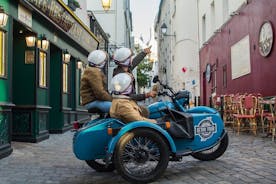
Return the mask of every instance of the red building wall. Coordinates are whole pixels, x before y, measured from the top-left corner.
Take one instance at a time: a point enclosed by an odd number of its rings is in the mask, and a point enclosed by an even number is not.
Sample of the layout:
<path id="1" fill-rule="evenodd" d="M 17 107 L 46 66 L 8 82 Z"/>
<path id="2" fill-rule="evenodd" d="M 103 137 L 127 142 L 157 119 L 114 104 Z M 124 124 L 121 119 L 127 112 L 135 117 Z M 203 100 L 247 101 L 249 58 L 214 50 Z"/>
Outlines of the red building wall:
<path id="1" fill-rule="evenodd" d="M 200 55 L 201 99 L 201 103 L 208 104 L 212 88 L 212 80 L 214 80 L 214 74 L 209 83 L 205 80 L 204 75 L 206 68 L 206 64 L 209 63 L 213 65 L 217 63 L 216 80 L 216 94 L 221 95 L 221 94 L 242 93 L 260 93 L 264 96 L 269 96 L 276 95 L 276 63 L 275 32 L 274 35 L 273 47 L 270 53 L 267 57 L 260 56 L 258 45 L 260 27 L 265 21 L 269 21 L 272 23 L 273 31 L 276 31 L 276 0 L 250 0 L 248 4 L 244 5 L 239 11 L 239 15 L 234 16 L 221 28 L 221 32 L 215 34 L 200 51 Z M 250 55 L 251 73 L 232 80 L 231 73 L 231 46 L 239 41 L 247 35 L 249 35 L 250 45 Z M 226 64 L 227 78 L 227 86 L 223 87 L 223 68 Z"/>

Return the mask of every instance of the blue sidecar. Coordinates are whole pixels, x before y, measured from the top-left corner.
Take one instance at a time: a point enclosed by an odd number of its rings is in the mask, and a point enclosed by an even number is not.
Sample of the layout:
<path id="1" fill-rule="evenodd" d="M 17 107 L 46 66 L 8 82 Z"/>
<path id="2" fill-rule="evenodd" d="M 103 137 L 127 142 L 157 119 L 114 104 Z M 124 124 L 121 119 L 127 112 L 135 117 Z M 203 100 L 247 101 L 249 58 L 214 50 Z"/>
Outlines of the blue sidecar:
<path id="1" fill-rule="evenodd" d="M 76 131 L 73 140 L 73 149 L 74 153 L 78 159 L 86 161 L 88 165 L 97 171 L 102 172 L 117 170 L 127 181 L 138 183 L 145 183 L 154 181 L 161 176 L 166 169 L 169 161 L 181 161 L 182 157 L 190 155 L 197 159 L 205 161 L 217 159 L 225 152 L 228 146 L 228 135 L 224 128 L 224 124 L 218 112 L 211 108 L 202 106 L 186 109 L 187 101 L 187 93 L 182 91 L 176 93 L 170 88 L 158 81 L 164 88 L 169 90 L 170 93 L 159 93 L 162 95 L 167 95 L 171 97 L 172 101 L 163 101 L 157 102 L 149 106 L 150 113 L 150 117 L 157 119 L 159 123 L 155 124 L 144 121 L 137 121 L 126 124 L 117 119 L 109 118 L 105 119 L 101 118 L 93 120 L 87 123 L 81 128 Z"/>

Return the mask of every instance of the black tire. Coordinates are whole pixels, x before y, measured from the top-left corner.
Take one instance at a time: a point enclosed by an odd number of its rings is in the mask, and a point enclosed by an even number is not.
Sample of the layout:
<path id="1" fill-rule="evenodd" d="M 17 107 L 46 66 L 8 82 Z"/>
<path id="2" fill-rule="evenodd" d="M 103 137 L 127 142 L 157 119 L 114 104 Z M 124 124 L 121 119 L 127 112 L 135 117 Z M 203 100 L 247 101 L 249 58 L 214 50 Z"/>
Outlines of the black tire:
<path id="1" fill-rule="evenodd" d="M 218 158 L 223 155 L 226 150 L 228 146 L 229 142 L 228 134 L 226 133 L 219 143 L 211 149 L 200 152 L 194 153 L 191 155 L 195 158 L 202 161 L 207 161 L 214 160 Z"/>
<path id="2" fill-rule="evenodd" d="M 114 157 L 114 164 L 116 169 L 121 176 L 127 180 L 133 183 L 146 183 L 154 181 L 162 175 L 166 169 L 169 161 L 169 151 L 168 146 L 164 139 L 156 132 L 152 130 L 148 129 L 137 129 L 130 132 L 126 133 L 119 141 L 116 146 Z"/>
<path id="3" fill-rule="evenodd" d="M 102 159 L 97 159 L 99 160 L 86 160 L 86 162 L 90 167 L 98 172 L 111 172 L 116 169 L 115 168 L 115 167 L 113 163 L 109 164 L 106 168 L 106 164 L 105 164 Z"/>

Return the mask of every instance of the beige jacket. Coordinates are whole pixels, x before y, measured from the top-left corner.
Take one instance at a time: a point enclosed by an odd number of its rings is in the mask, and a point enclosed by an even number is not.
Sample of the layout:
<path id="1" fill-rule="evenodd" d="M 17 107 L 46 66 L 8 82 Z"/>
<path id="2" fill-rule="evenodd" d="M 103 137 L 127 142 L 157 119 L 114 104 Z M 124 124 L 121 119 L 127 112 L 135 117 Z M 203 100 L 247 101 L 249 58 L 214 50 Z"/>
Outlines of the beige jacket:
<path id="1" fill-rule="evenodd" d="M 105 83 L 106 79 L 105 76 L 102 71 L 98 68 L 94 67 L 87 67 L 84 72 L 81 79 L 80 93 L 82 101 L 82 105 L 84 105 L 90 102 L 92 102 L 96 100 L 105 101 L 112 101 L 112 96 L 105 90 L 106 82 Z"/>
<path id="2" fill-rule="evenodd" d="M 111 117 L 119 119 L 126 123 L 132 122 L 135 121 L 146 121 L 154 123 L 156 123 L 156 120 L 146 118 L 141 115 L 142 111 L 135 101 L 126 96 L 122 95 L 119 96 L 115 95 L 112 101 L 112 105 L 110 109 L 110 115 Z"/>

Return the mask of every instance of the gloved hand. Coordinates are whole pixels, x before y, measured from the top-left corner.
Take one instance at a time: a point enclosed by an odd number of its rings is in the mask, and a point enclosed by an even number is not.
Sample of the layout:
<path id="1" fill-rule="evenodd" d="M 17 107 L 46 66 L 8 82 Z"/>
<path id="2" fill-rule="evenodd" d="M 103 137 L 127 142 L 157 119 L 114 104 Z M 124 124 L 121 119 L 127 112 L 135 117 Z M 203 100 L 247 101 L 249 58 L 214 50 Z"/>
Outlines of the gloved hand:
<path id="1" fill-rule="evenodd" d="M 151 52 L 151 46 L 149 47 L 144 49 L 143 52 L 147 54 L 150 54 Z"/>
<path id="2" fill-rule="evenodd" d="M 152 91 L 156 91 L 157 92 L 158 91 L 158 87 L 159 86 L 155 85 L 152 87 Z"/>
<path id="3" fill-rule="evenodd" d="M 156 97 L 157 93 L 156 91 L 151 91 L 145 94 L 146 99 L 147 98 L 152 97 L 152 98 Z"/>

